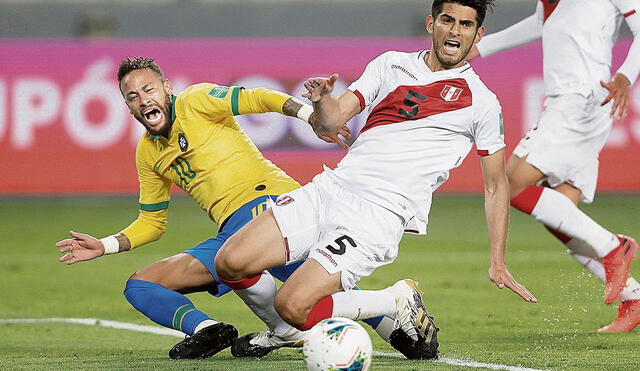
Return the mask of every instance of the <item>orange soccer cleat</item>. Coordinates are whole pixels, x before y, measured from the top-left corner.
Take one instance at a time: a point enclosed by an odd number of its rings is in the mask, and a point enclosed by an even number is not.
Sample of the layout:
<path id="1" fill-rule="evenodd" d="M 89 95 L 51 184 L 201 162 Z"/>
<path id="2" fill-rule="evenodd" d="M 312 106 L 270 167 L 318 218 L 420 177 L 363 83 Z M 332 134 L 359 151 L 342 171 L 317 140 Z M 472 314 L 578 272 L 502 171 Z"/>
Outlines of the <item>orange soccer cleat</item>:
<path id="1" fill-rule="evenodd" d="M 617 235 L 620 242 L 618 247 L 613 250 L 601 260 L 605 270 L 605 294 L 604 299 L 607 304 L 611 304 L 618 298 L 626 283 L 629 273 L 629 268 L 631 261 L 635 258 L 635 254 L 638 249 L 638 245 L 633 238 L 621 235 Z"/>
<path id="2" fill-rule="evenodd" d="M 628 332 L 634 329 L 640 322 L 640 300 L 631 300 L 627 301 L 624 301 L 619 304 L 618 310 L 618 314 L 610 324 L 599 329 L 598 332 L 618 333 L 619 332 Z"/>

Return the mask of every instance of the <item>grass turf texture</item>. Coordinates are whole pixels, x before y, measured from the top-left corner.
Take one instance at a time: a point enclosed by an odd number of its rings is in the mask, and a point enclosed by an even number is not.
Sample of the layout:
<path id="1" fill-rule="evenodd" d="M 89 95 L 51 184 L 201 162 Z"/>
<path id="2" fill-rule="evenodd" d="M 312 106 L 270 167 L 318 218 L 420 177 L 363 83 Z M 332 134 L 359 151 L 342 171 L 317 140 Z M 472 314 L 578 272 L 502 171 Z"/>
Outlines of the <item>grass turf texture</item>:
<path id="1" fill-rule="evenodd" d="M 604 305 L 602 285 L 566 254 L 564 248 L 539 225 L 520 213 L 512 212 L 508 261 L 511 272 L 539 298 L 539 304 L 527 304 L 507 290 L 499 290 L 487 280 L 488 248 L 481 196 L 437 196 L 431 213 L 430 236 L 404 236 L 396 263 L 380 269 L 360 283 L 363 288 L 383 288 L 404 277 L 418 279 L 425 292 L 425 301 L 440 327 L 441 357 L 472 359 L 479 362 L 547 369 L 640 369 L 638 330 L 628 334 L 599 334 L 595 331 L 614 317 L 616 308 Z M 59 255 L 53 243 L 66 237 L 69 228 L 101 237 L 119 230 L 136 217 L 136 198 L 0 198 L 0 275 L 2 279 L 0 298 L 0 318 L 91 317 L 149 325 L 149 321 L 130 306 L 121 294 L 128 275 L 148 264 L 186 249 L 213 235 L 216 231 L 206 217 L 190 199 L 177 197 L 171 202 L 168 231 L 160 241 L 126 253 L 68 266 L 56 262 Z M 179 338 L 113 329 L 66 324 L 0 324 L 0 369 L 49 369 L 62 370 L 75 369 L 294 370 L 304 369 L 301 352 L 294 350 L 281 350 L 260 361 L 234 359 L 227 350 L 206 361 L 172 361 L 167 358 L 167 351 Z M 597 220 L 617 233 L 640 236 L 640 195 L 599 196 L 594 206 L 585 206 L 585 210 Z M 236 325 L 241 334 L 262 329 L 262 325 L 233 293 L 218 300 L 204 293 L 190 296 L 196 305 L 216 318 Z M 462 368 L 439 363 L 417 362 L 375 356 L 373 370 L 449 370 Z M 394 350 L 371 333 L 375 351 L 390 352 Z M 632 265 L 632 272 L 640 278 L 640 260 Z"/>

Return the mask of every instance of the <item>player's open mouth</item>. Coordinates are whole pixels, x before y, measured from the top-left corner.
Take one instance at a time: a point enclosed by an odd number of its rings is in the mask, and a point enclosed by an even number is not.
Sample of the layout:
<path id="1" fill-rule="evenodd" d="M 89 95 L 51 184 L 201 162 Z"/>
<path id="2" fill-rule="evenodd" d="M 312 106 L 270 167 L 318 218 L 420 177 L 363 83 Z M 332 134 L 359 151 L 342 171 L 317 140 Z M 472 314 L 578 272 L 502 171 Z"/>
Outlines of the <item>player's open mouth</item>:
<path id="1" fill-rule="evenodd" d="M 145 118 L 148 123 L 153 125 L 157 124 L 161 121 L 163 117 L 162 113 L 159 109 L 155 108 L 149 108 L 143 112 Z"/>
<path id="2" fill-rule="evenodd" d="M 451 40 L 448 40 L 444 42 L 444 48 L 446 53 L 449 54 L 453 54 L 457 53 L 461 46 L 460 42 L 455 41 Z"/>

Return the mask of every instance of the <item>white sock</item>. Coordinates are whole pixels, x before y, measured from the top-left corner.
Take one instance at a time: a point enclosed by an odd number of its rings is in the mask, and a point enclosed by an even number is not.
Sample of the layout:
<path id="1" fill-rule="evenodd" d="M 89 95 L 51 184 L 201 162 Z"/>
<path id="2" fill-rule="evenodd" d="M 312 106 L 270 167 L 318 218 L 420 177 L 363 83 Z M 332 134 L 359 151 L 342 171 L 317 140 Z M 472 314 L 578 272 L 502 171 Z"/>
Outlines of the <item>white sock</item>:
<path id="1" fill-rule="evenodd" d="M 194 334 L 201 330 L 202 329 L 216 324 L 219 322 L 212 319 L 208 319 L 201 322 L 196 326 L 194 330 Z"/>
<path id="2" fill-rule="evenodd" d="M 579 255 L 568 249 L 568 253 L 576 259 L 581 264 L 588 269 L 603 282 L 605 282 L 605 273 L 603 264 L 597 260 L 590 257 Z M 633 277 L 629 277 L 624 288 L 621 293 L 621 301 L 636 300 L 640 300 L 640 285 Z"/>
<path id="3" fill-rule="evenodd" d="M 619 245 L 619 240 L 615 235 L 605 229 L 584 213 L 568 198 L 561 193 L 549 188 L 544 188 L 531 214 L 538 221 L 550 228 L 558 231 L 572 238 L 583 241 L 594 250 L 595 254 L 600 258 L 605 256 Z"/>
<path id="4" fill-rule="evenodd" d="M 338 292 L 332 295 L 333 303 L 333 310 L 332 317 L 342 317 L 354 320 L 359 320 L 372 318 L 380 316 L 388 316 L 395 317 L 396 308 L 396 304 L 394 296 L 384 291 L 362 290 L 349 290 Z"/>
<path id="5" fill-rule="evenodd" d="M 268 327 L 272 331 L 277 335 L 281 335 L 293 327 L 287 323 L 279 316 L 274 307 L 274 298 L 277 290 L 275 282 L 271 274 L 265 270 L 258 281 L 249 288 L 234 291 L 247 305 Z"/>
<path id="6" fill-rule="evenodd" d="M 391 317 L 384 316 L 378 325 L 375 329 L 376 333 L 384 340 L 388 343 L 391 333 L 396 329 L 395 324 L 395 319 Z"/>

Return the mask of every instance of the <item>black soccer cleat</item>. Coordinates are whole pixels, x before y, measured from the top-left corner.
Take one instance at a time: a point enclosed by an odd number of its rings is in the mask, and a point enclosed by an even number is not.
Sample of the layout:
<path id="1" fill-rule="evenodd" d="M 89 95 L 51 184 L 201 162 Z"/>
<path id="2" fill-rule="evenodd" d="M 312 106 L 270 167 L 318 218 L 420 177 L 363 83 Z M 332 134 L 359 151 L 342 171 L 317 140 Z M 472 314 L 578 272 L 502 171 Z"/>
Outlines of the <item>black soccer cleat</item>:
<path id="1" fill-rule="evenodd" d="M 260 334 L 260 332 L 253 332 L 240 337 L 234 341 L 231 347 L 231 353 L 234 357 L 243 358 L 260 358 L 264 357 L 274 350 L 280 348 L 277 346 L 264 346 L 256 344 L 252 344 L 251 340 Z"/>
<path id="2" fill-rule="evenodd" d="M 402 353 L 407 359 L 418 360 L 434 360 L 438 358 L 438 352 L 439 344 L 437 338 L 438 329 L 433 321 L 433 317 L 424 311 L 420 311 L 417 321 L 420 333 L 417 341 L 413 339 L 404 331 L 400 328 L 394 330 L 389 337 L 389 342 L 394 348 Z"/>
<path id="3" fill-rule="evenodd" d="M 238 336 L 238 330 L 232 325 L 220 322 L 202 329 L 192 336 L 190 336 L 173 346 L 169 353 L 170 359 L 201 359 L 210 357 L 224 349 L 232 345 Z"/>

